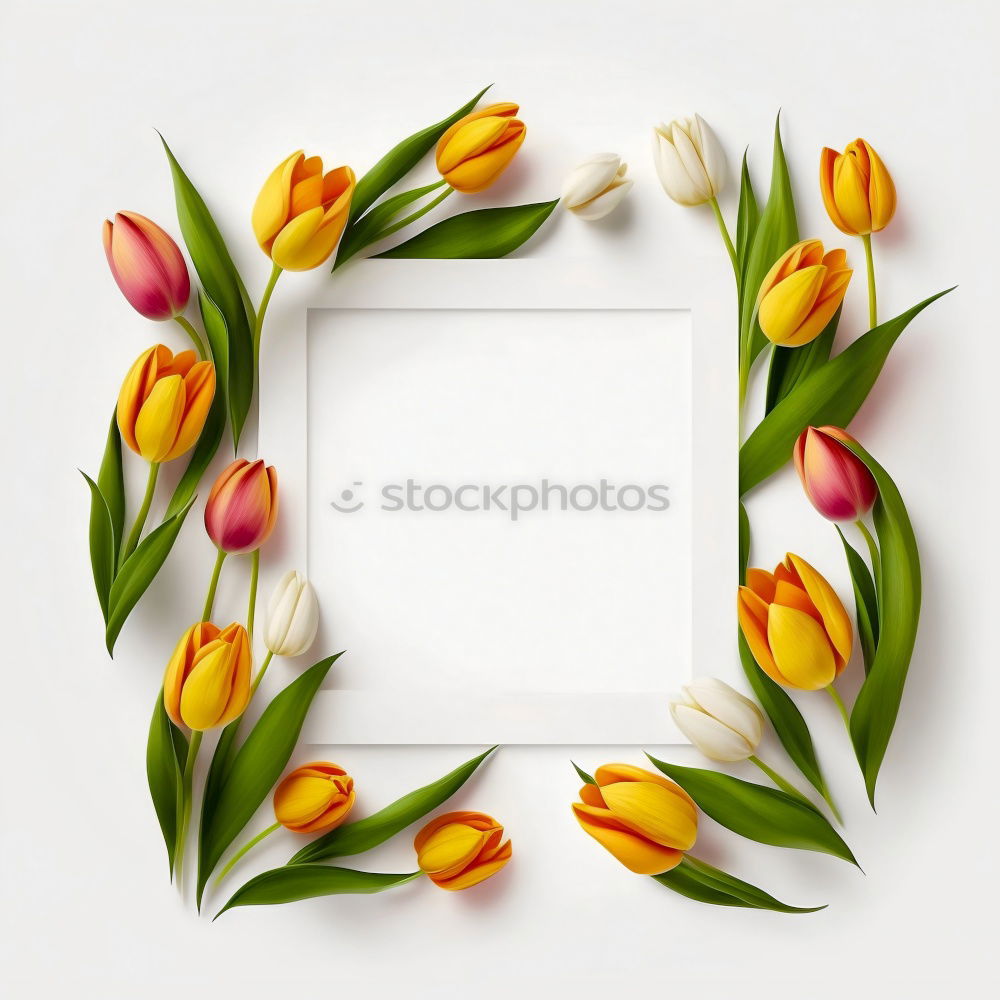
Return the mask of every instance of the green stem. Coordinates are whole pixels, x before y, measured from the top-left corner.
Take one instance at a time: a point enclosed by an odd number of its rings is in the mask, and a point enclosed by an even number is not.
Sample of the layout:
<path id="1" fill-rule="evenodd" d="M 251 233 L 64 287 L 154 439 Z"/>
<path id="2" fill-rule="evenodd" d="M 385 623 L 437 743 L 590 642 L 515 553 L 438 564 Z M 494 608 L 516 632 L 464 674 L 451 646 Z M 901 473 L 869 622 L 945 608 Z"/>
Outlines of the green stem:
<path id="1" fill-rule="evenodd" d="M 260 344 L 264 319 L 274 288 L 283 269 L 276 264 L 274 263 L 255 318 L 253 338 L 253 351 L 255 380 L 256 384 L 259 369 L 259 362 Z"/>
<path id="2" fill-rule="evenodd" d="M 215 880 L 215 885 L 219 885 L 225 877 L 239 861 L 243 857 L 255 846 L 279 828 L 281 824 L 276 822 L 251 839 L 238 851 L 233 856 L 221 871 Z"/>
<path id="3" fill-rule="evenodd" d="M 141 537 L 145 522 L 149 512 L 154 494 L 159 468 L 159 463 L 150 463 L 145 493 L 134 523 L 121 553 L 121 564 L 135 551 Z"/>
<path id="4" fill-rule="evenodd" d="M 874 538 L 867 527 L 860 518 L 854 523 L 865 539 L 868 547 L 873 566 L 873 570 L 876 570 L 880 563 L 880 555 L 877 544 Z"/>
<path id="5" fill-rule="evenodd" d="M 383 230 L 371 239 L 370 243 L 374 243 L 382 240 L 422 217 L 446 199 L 455 190 L 449 187 L 425 206 Z"/>
<path id="6" fill-rule="evenodd" d="M 173 318 L 185 331 L 192 341 L 201 360 L 206 360 L 208 356 L 205 346 L 201 338 L 191 323 L 183 315 L 178 315 Z"/>
<path id="7" fill-rule="evenodd" d="M 216 592 L 223 563 L 225 560 L 227 553 L 220 548 L 218 552 L 210 582 L 202 614 L 202 621 L 210 621 L 213 609 Z"/>
<path id="8" fill-rule="evenodd" d="M 261 666 L 252 683 L 251 692 L 251 698 L 253 697 L 262 680 L 273 657 L 273 652 L 269 650 Z"/>
<path id="9" fill-rule="evenodd" d="M 794 797 L 807 802 L 809 801 L 803 793 L 790 782 L 755 755 L 751 755 L 748 759 L 751 763 L 755 764 L 771 781 L 788 794 Z"/>
<path id="10" fill-rule="evenodd" d="M 720 208 L 717 200 L 714 196 L 709 202 L 715 216 L 735 273 L 738 282 L 739 280 L 739 268 L 736 250 L 731 238 Z"/>
<path id="11" fill-rule="evenodd" d="M 175 847 L 175 860 L 174 871 L 178 886 L 182 885 L 182 867 L 185 845 L 192 807 L 193 774 L 196 760 L 203 736 L 201 731 L 196 730 L 192 732 L 187 754 L 186 762 L 182 778 L 182 812 Z"/>
<path id="12" fill-rule="evenodd" d="M 866 234 L 861 237 L 865 249 L 867 273 L 869 308 L 869 325 L 872 330 L 877 324 L 877 301 L 871 234 Z"/>
<path id="13" fill-rule="evenodd" d="M 831 794 L 825 784 L 821 781 L 823 787 L 820 790 L 820 794 L 830 809 L 838 824 L 843 826 L 843 819 L 833 799 Z"/>
<path id="14" fill-rule="evenodd" d="M 253 551 L 251 558 L 251 568 L 249 590 L 249 596 L 247 618 L 247 631 L 249 639 L 252 645 L 253 636 L 260 561 L 260 551 L 257 549 Z"/>
<path id="15" fill-rule="evenodd" d="M 825 688 L 838 709 L 848 733 L 850 733 L 850 722 L 847 710 L 839 694 L 832 683 Z"/>

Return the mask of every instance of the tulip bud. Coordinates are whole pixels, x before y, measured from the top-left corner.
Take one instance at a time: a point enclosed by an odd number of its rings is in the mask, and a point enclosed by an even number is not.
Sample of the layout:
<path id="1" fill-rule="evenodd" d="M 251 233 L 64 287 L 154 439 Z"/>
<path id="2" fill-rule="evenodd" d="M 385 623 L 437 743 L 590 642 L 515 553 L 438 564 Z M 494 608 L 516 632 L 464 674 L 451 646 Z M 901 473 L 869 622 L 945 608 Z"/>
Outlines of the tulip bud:
<path id="1" fill-rule="evenodd" d="M 504 827 L 490 816 L 479 812 L 459 811 L 440 815 L 423 827 L 414 840 L 419 868 L 439 887 L 450 890 L 460 890 L 470 888 L 495 874 L 512 858 L 511 840 L 503 841 Z"/>
<path id="2" fill-rule="evenodd" d="M 196 361 L 195 352 L 188 350 L 174 355 L 166 346 L 158 345 L 142 353 L 130 369 L 120 391 L 117 407 L 117 422 L 123 438 L 131 449 L 149 462 L 162 463 L 179 457 L 194 445 L 202 431 L 215 393 L 216 381 L 214 365 L 208 361 Z"/>
<path id="3" fill-rule="evenodd" d="M 312 645 L 318 628 L 319 618 L 318 602 L 313 585 L 296 571 L 290 570 L 281 578 L 272 595 L 268 606 L 264 637 L 265 647 L 275 655 L 289 657 L 301 655 Z"/>
<path id="4" fill-rule="evenodd" d="M 304 834 L 321 834 L 336 828 L 345 820 L 355 803 L 354 779 L 337 765 L 326 762 L 313 762 L 296 768 L 280 782 L 275 791 L 273 800 L 275 819 L 289 831 Z"/>
<path id="5" fill-rule="evenodd" d="M 773 680 L 783 685 L 805 690 L 816 690 L 827 687 L 844 669 L 850 657 L 853 641 L 853 630 L 850 618 L 836 593 L 827 581 L 807 562 L 792 553 L 771 573 L 758 569 L 748 569 L 745 586 L 740 586 L 738 594 L 738 618 L 744 637 L 759 666 Z"/>
<path id="6" fill-rule="evenodd" d="M 129 303 L 146 318 L 159 321 L 172 319 L 185 311 L 190 295 L 190 280 L 185 261 L 176 243 L 166 232 L 146 217 L 134 212 L 118 212 L 114 222 L 105 219 L 102 233 L 105 252 L 113 277 Z"/>
<path id="7" fill-rule="evenodd" d="M 520 107 L 515 103 L 498 103 L 470 113 L 450 127 L 439 139 L 436 149 L 436 167 L 446 182 L 455 190 L 465 193 L 474 193 L 489 187 L 509 165 L 525 138 L 526 130 L 524 123 L 515 117 Z"/>
<path id="8" fill-rule="evenodd" d="M 774 344 L 786 347 L 798 347 L 809 343 L 821 334 L 843 301 L 853 271 L 846 266 L 846 252 L 840 248 L 825 253 L 820 240 L 805 240 L 793 246 L 780 257 L 764 279 L 758 294 L 758 321 L 763 332 Z"/>
<path id="9" fill-rule="evenodd" d="M 251 694 L 251 655 L 248 634 L 242 625 L 234 623 L 221 630 L 210 622 L 201 622 L 190 627 L 181 638 L 166 668 L 163 687 L 163 702 L 167 714 L 176 725 L 202 731 L 226 725 L 241 715 L 249 702 Z"/>
<path id="10" fill-rule="evenodd" d="M 710 126 L 697 113 L 693 119 L 680 119 L 654 128 L 653 147 L 654 162 L 661 183 L 668 196 L 680 204 L 688 206 L 701 205 L 717 197 L 725 185 L 726 157 L 722 147 Z"/>
<path id="11" fill-rule="evenodd" d="M 633 186 L 633 182 L 625 177 L 627 166 L 616 153 L 597 154 L 578 166 L 569 174 L 563 187 L 562 201 L 568 209 L 581 218 L 590 221 L 601 219 L 614 210 Z"/>
<path id="12" fill-rule="evenodd" d="M 680 786 L 660 775 L 626 764 L 608 764 L 595 771 L 596 785 L 586 784 L 579 790 L 582 802 L 573 804 L 574 814 L 581 827 L 632 872 L 645 875 L 661 874 L 676 867 L 694 844 L 697 834 L 697 810 L 692 799 Z"/>
<path id="13" fill-rule="evenodd" d="M 682 687 L 682 696 L 670 703 L 671 714 L 679 729 L 700 752 L 711 759 L 722 762 L 742 761 L 754 754 L 763 734 L 763 716 L 755 704 L 722 681 L 714 678 L 702 678 Z"/>
<path id="14" fill-rule="evenodd" d="M 356 181 L 351 167 L 341 166 L 324 175 L 322 160 L 319 156 L 306 157 L 303 151 L 297 151 L 280 164 L 271 174 L 260 191 L 252 211 L 252 225 L 259 245 L 278 268 L 293 271 L 304 271 L 318 267 L 331 256 L 346 226 Z"/>
<path id="15" fill-rule="evenodd" d="M 861 236 L 884 229 L 892 219 L 896 206 L 896 193 L 892 178 L 872 146 L 863 139 L 857 139 L 846 147 L 842 155 L 827 147 L 821 152 L 820 179 L 823 201 L 831 221 L 844 233 Z"/>
<path id="16" fill-rule="evenodd" d="M 250 462 L 244 459 L 237 459 L 220 474 L 210 491 L 205 510 L 205 526 L 210 538 L 220 550 L 232 554 L 251 552 L 264 544 L 273 529 L 278 511 L 277 477 L 274 467 L 265 467 L 261 459 Z"/>
<path id="17" fill-rule="evenodd" d="M 793 452 L 794 464 L 807 497 L 820 514 L 831 521 L 857 521 L 870 511 L 878 495 L 877 486 L 868 466 L 840 442 L 857 443 L 847 432 L 837 427 L 826 426 L 821 428 L 808 427 L 798 437 Z"/>

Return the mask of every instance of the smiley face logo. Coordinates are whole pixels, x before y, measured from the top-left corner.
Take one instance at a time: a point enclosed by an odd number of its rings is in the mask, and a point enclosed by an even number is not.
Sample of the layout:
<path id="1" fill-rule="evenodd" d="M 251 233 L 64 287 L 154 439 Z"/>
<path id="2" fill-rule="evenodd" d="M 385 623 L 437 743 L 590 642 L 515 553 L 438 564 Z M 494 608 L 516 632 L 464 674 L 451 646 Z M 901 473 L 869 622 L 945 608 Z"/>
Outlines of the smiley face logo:
<path id="1" fill-rule="evenodd" d="M 354 489 L 348 488 L 340 492 L 339 499 L 330 501 L 330 505 L 339 512 L 344 513 L 354 513 L 361 509 L 364 505 L 364 501 L 360 499 L 356 499 L 356 495 Z M 356 481 L 351 485 L 354 487 L 360 487 L 364 483 Z"/>

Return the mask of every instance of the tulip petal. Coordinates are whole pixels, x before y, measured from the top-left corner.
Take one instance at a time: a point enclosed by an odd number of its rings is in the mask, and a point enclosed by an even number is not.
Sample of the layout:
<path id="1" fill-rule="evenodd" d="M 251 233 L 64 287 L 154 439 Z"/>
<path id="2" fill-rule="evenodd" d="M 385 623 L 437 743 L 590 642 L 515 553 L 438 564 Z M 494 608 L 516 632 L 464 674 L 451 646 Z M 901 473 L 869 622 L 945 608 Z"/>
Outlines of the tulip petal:
<path id="1" fill-rule="evenodd" d="M 713 196 L 717 196 L 723 189 L 726 177 L 727 163 L 725 153 L 713 130 L 700 115 L 695 114 L 692 132 L 692 138 L 696 137 L 695 144 L 698 151 L 711 187 Z"/>
<path id="2" fill-rule="evenodd" d="M 326 811 L 334 800 L 339 798 L 340 794 L 333 781 L 326 777 L 317 777 L 294 773 L 279 784 L 274 796 L 274 808 L 275 818 L 286 827 L 298 827 L 308 824 Z"/>
<path id="3" fill-rule="evenodd" d="M 297 166 L 305 160 L 304 152 L 300 150 L 293 153 L 275 168 L 262 187 L 252 211 L 252 226 L 259 245 L 265 252 L 269 252 L 273 241 L 289 219 L 293 178 Z"/>
<path id="4" fill-rule="evenodd" d="M 835 679 L 836 671 L 833 653 L 827 634 L 822 625 L 809 615 L 797 609 L 774 604 L 769 608 L 767 639 L 777 668 L 785 679 L 784 683 L 803 690 L 815 690 L 826 687 Z"/>
<path id="5" fill-rule="evenodd" d="M 455 876 L 447 879 L 435 878 L 435 883 L 441 888 L 452 891 L 458 891 L 469 888 L 482 882 L 498 872 L 511 860 L 512 854 L 511 842 L 509 840 L 496 850 L 491 852 L 488 860 L 476 861 L 466 869 Z"/>
<path id="6" fill-rule="evenodd" d="M 616 153 L 602 153 L 594 156 L 580 164 L 569 174 L 564 183 L 561 198 L 566 207 L 572 209 L 578 208 L 606 191 L 617 178 L 621 159 Z"/>
<path id="7" fill-rule="evenodd" d="M 642 875 L 661 874 L 677 866 L 684 856 L 682 851 L 656 844 L 628 830 L 598 814 L 588 806 L 573 804 L 573 812 L 582 829 L 596 840 L 630 871 Z"/>
<path id="8" fill-rule="evenodd" d="M 810 599 L 815 606 L 837 655 L 837 672 L 843 669 L 850 657 L 853 644 L 853 629 L 850 618 L 837 594 L 823 576 L 801 557 L 789 553 L 788 558 L 794 566 Z"/>
<path id="9" fill-rule="evenodd" d="M 868 184 L 855 156 L 845 155 L 838 158 L 834 167 L 833 185 L 834 195 L 840 214 L 850 231 L 858 235 L 865 235 L 871 232 L 871 216 L 868 198 Z"/>
<path id="10" fill-rule="evenodd" d="M 508 102 L 500 102 L 472 112 L 453 124 L 446 130 L 438 141 L 435 154 L 436 167 L 439 173 L 444 173 L 440 159 L 442 153 L 450 144 L 454 136 L 468 124 L 479 119 L 493 117 L 512 118 L 518 113 L 519 105 Z"/>
<path id="11" fill-rule="evenodd" d="M 587 221 L 596 221 L 609 215 L 624 199 L 633 186 L 633 182 L 627 179 L 615 182 L 611 187 L 586 203 L 576 207 L 568 206 L 576 216 Z"/>
<path id="12" fill-rule="evenodd" d="M 442 174 L 446 174 L 466 160 L 490 149 L 501 137 L 508 128 L 509 120 L 499 117 L 484 117 L 467 123 L 454 134 L 448 144 L 440 152 L 437 163 L 438 169 Z"/>
<path id="13" fill-rule="evenodd" d="M 184 454 L 196 443 L 202 431 L 215 394 L 216 383 L 215 368 L 211 362 L 203 361 L 195 365 L 184 378 L 185 388 L 185 406 L 183 416 L 173 445 L 163 461 L 170 461 Z"/>
<path id="14" fill-rule="evenodd" d="M 703 711 L 740 735 L 754 748 L 759 743 L 763 735 L 763 718 L 756 704 L 736 691 L 729 685 L 715 678 L 699 678 L 684 687 L 685 694 Z"/>
<path id="15" fill-rule="evenodd" d="M 421 870 L 434 878 L 446 879 L 451 878 L 463 871 L 477 856 L 487 841 L 489 834 L 462 823 L 450 823 L 440 827 L 426 840 L 418 851 L 418 864 Z"/>
<path id="16" fill-rule="evenodd" d="M 673 704 L 671 708 L 671 713 L 680 730 L 698 750 L 711 759 L 722 762 L 732 762 L 745 760 L 754 750 L 745 737 L 699 709 L 684 705 Z"/>
<path id="17" fill-rule="evenodd" d="M 674 122 L 671 126 L 670 134 L 672 143 L 684 170 L 693 186 L 697 190 L 700 204 L 714 196 L 712 186 L 699 150 L 692 139 L 689 129 L 691 125 L 683 125 L 679 122 Z"/>
<path id="18" fill-rule="evenodd" d="M 870 172 L 868 195 L 873 231 L 879 231 L 885 228 L 894 216 L 896 205 L 896 192 L 894 183 L 890 174 L 874 149 L 865 140 L 859 140 L 866 150 L 869 158 Z"/>
<path id="19" fill-rule="evenodd" d="M 697 812 L 690 800 L 661 785 L 642 781 L 623 781 L 602 787 L 602 794 L 615 819 L 627 828 L 662 846 L 685 850 L 693 846 L 697 832 Z"/>
<path id="20" fill-rule="evenodd" d="M 662 125 L 654 129 L 653 144 L 654 162 L 660 182 L 668 196 L 677 203 L 687 206 L 694 206 L 702 204 L 707 200 L 703 194 L 703 190 L 688 176 L 683 162 L 675 147 L 667 126 Z"/>
<path id="21" fill-rule="evenodd" d="M 749 568 L 746 573 L 746 586 L 766 603 L 770 603 L 773 599 L 775 591 L 776 583 L 774 575 L 764 570 L 756 568 Z"/>
<path id="22" fill-rule="evenodd" d="M 489 187 L 511 162 L 525 138 L 526 130 L 521 122 L 515 120 L 505 123 L 505 130 L 493 145 L 480 154 L 464 160 L 448 171 L 443 171 L 443 175 L 451 187 L 463 193 L 475 193 Z"/>
<path id="23" fill-rule="evenodd" d="M 773 287 L 759 303 L 758 319 L 761 329 L 770 340 L 779 345 L 789 345 L 809 316 L 822 288 L 827 268 L 819 264 L 798 270 Z"/>
<path id="24" fill-rule="evenodd" d="M 841 155 L 836 151 L 826 146 L 821 152 L 820 167 L 820 185 L 824 205 L 831 220 L 838 229 L 850 235 L 856 235 L 843 218 L 837 207 L 834 189 L 834 172 L 836 164 Z"/>
<path id="25" fill-rule="evenodd" d="M 157 381 L 141 408 L 135 423 L 135 437 L 140 455 L 149 462 L 158 463 L 166 459 L 174 445 L 184 414 L 186 394 L 183 378 L 179 375 L 171 375 Z"/>
<path id="26" fill-rule="evenodd" d="M 758 666 L 773 680 L 781 684 L 789 684 L 788 680 L 779 669 L 769 646 L 768 633 L 769 605 L 756 594 L 747 587 L 739 587 L 737 606 L 739 624 L 748 646 Z"/>

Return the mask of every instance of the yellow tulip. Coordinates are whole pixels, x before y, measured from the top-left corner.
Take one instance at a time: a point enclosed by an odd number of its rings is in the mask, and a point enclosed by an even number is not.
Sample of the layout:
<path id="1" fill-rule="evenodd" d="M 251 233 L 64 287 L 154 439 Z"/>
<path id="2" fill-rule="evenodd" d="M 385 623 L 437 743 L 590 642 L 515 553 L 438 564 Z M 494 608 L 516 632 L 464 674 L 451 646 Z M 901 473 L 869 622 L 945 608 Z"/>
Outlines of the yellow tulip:
<path id="1" fill-rule="evenodd" d="M 342 824 L 355 804 L 354 780 L 343 768 L 328 762 L 313 762 L 296 768 L 280 782 L 275 791 L 273 801 L 274 812 L 277 822 L 292 832 L 307 834 L 325 833 Z"/>
<path id="2" fill-rule="evenodd" d="M 843 232 L 852 235 L 864 236 L 884 229 L 892 219 L 896 206 L 896 192 L 892 177 L 871 145 L 863 139 L 855 139 L 841 154 L 828 147 L 821 152 L 820 181 L 824 204 L 831 220 Z"/>
<path id="3" fill-rule="evenodd" d="M 573 805 L 574 814 L 581 827 L 632 872 L 645 875 L 661 874 L 676 867 L 695 842 L 697 834 L 697 809 L 692 799 L 680 786 L 662 776 L 640 768 L 623 764 L 609 764 L 598 768 L 594 775 L 597 785 L 585 784 L 580 791 L 581 802 Z"/>
<path id="4" fill-rule="evenodd" d="M 758 664 L 767 675 L 782 685 L 805 690 L 827 688 L 844 669 L 850 657 L 853 640 L 853 630 L 850 618 L 836 593 L 824 577 L 800 557 L 790 553 L 773 573 L 758 569 L 748 569 L 745 586 L 740 586 L 738 594 L 738 619 L 745 639 Z"/>
<path id="5" fill-rule="evenodd" d="M 469 888 L 492 876 L 510 861 L 512 854 L 511 841 L 503 842 L 504 828 L 495 819 L 483 813 L 467 811 L 458 811 L 441 815 L 424 826 L 414 839 L 414 848 L 417 853 L 419 867 L 438 887 L 449 890 L 461 890 Z"/>
<path id="6" fill-rule="evenodd" d="M 194 351 L 183 351 L 175 355 L 164 345 L 157 345 L 142 353 L 130 369 L 122 385 L 117 406 L 117 420 L 123 439 L 130 448 L 151 463 L 162 463 L 179 457 L 194 445 L 201 433 L 215 393 L 216 381 L 214 365 L 208 361 L 197 362 Z"/>
<path id="7" fill-rule="evenodd" d="M 515 117 L 520 107 L 515 103 L 498 103 L 471 113 L 450 127 L 441 137 L 436 148 L 436 165 L 444 180 L 454 189 L 464 193 L 474 193 L 489 187 L 509 165 L 525 138 L 526 130 L 524 123 Z"/>
<path id="8" fill-rule="evenodd" d="M 297 151 L 280 164 L 271 174 L 260 191 L 252 212 L 252 225 L 260 247 L 280 270 L 303 271 L 318 267 L 331 256 L 345 228 L 355 188 L 355 174 L 349 166 L 342 166 L 323 174 L 322 160 L 319 156 L 306 157 L 303 151 Z"/>
<path id="9" fill-rule="evenodd" d="M 820 240 L 805 240 L 793 246 L 780 257 L 764 279 L 758 294 L 758 321 L 763 332 L 774 344 L 786 347 L 804 346 L 820 335 L 842 303 L 853 271 L 846 266 L 846 252 L 840 248 L 825 253 Z"/>

